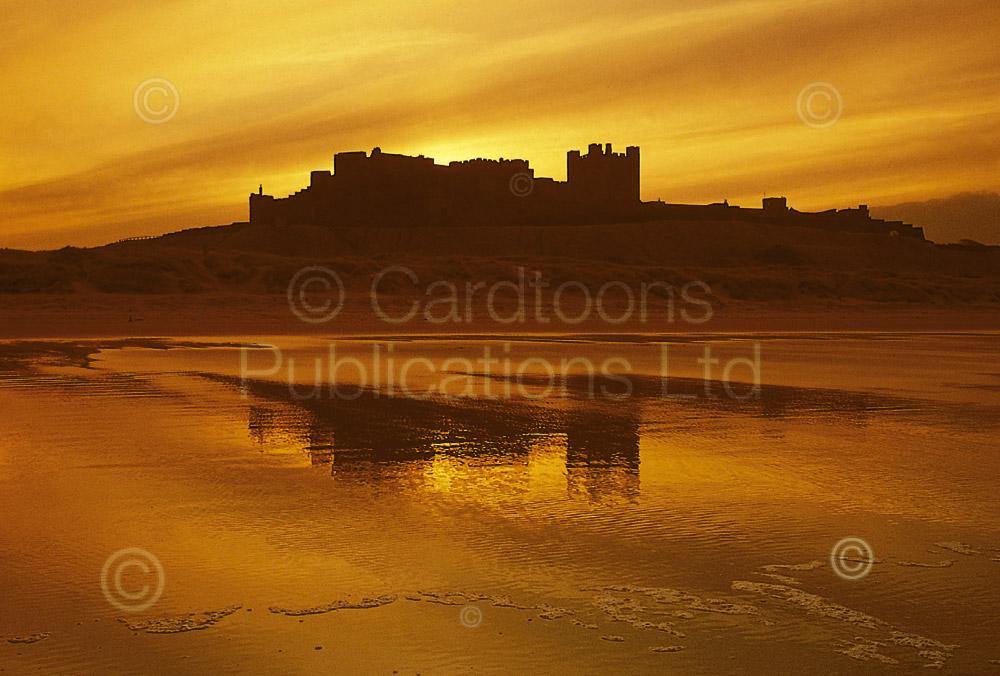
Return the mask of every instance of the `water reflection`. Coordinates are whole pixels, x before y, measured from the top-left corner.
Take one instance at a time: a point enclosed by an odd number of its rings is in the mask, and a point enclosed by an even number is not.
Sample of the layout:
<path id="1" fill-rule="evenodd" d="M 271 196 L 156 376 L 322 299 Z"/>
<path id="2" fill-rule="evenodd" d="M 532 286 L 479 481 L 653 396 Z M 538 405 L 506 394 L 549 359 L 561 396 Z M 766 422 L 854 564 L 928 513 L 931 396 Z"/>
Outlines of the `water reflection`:
<path id="1" fill-rule="evenodd" d="M 398 397 L 360 388 L 348 399 L 337 397 L 295 399 L 285 385 L 254 380 L 244 385 L 259 402 L 249 407 L 248 433 L 260 445 L 276 439 L 294 438 L 313 464 L 329 464 L 334 476 L 364 475 L 367 480 L 398 476 L 400 465 L 430 461 L 439 457 L 526 469 L 528 455 L 538 450 L 540 439 L 545 441 L 549 452 L 562 452 L 568 491 L 597 501 L 634 499 L 639 493 L 639 464 L 640 414 L 639 409 L 571 399 L 545 402 L 438 399 L 433 400 Z"/>
<path id="2" fill-rule="evenodd" d="M 579 410 L 571 411 L 566 419 L 566 459 L 565 463 L 568 489 L 572 495 L 585 495 L 594 502 L 606 502 L 616 498 L 633 501 L 639 496 L 640 434 L 640 417 L 636 409 L 627 408 L 626 412 L 615 415 L 595 415 L 595 411 Z"/>
<path id="3" fill-rule="evenodd" d="M 242 389 L 253 398 L 248 417 L 248 435 L 261 446 L 280 440 L 307 453 L 313 465 L 329 465 L 334 476 L 382 483 L 419 473 L 423 464 L 443 457 L 480 465 L 507 466 L 527 474 L 529 454 L 538 453 L 541 439 L 546 453 L 558 454 L 568 494 L 599 503 L 637 500 L 640 493 L 640 441 L 643 422 L 665 435 L 684 427 L 683 419 L 702 424 L 733 414 L 762 419 L 829 418 L 846 427 L 865 427 L 875 414 L 926 415 L 930 412 L 908 400 L 864 393 L 764 385 L 750 396 L 720 396 L 723 384 L 696 379 L 672 379 L 668 393 L 657 378 L 631 377 L 628 400 L 593 397 L 594 383 L 587 379 L 569 379 L 564 395 L 540 400 L 494 400 L 478 398 L 418 398 L 395 396 L 369 388 L 339 389 L 337 395 L 301 397 L 286 384 L 267 381 L 241 381 L 223 376 L 203 374 Z M 520 380 L 531 386 L 530 376 Z"/>
<path id="4" fill-rule="evenodd" d="M 640 495 L 640 439 L 645 434 L 665 438 L 700 427 L 734 424 L 741 418 L 775 421 L 800 419 L 847 428 L 863 428 L 891 417 L 907 421 L 965 426 L 973 419 L 982 424 L 984 409 L 866 392 L 772 385 L 734 385 L 694 378 L 674 378 L 667 384 L 657 378 L 635 375 L 628 378 L 628 398 L 594 396 L 595 392 L 621 392 L 621 381 L 607 384 L 585 377 L 567 377 L 565 389 L 547 399 L 417 398 L 391 395 L 377 389 L 338 387 L 336 396 L 315 389 L 307 399 L 285 383 L 237 379 L 213 374 L 201 375 L 243 390 L 252 397 L 248 418 L 248 435 L 262 447 L 279 441 L 308 455 L 313 465 L 329 465 L 333 477 L 394 485 L 422 476 L 435 460 L 449 460 L 460 464 L 509 468 L 507 482 L 527 479 L 530 457 L 547 456 L 549 468 L 560 467 L 568 495 L 595 503 L 634 502 Z M 744 425 L 744 433 L 752 428 L 769 441 L 783 437 L 783 427 Z M 524 375 L 517 380 L 529 387 L 539 384 Z"/>
<path id="5" fill-rule="evenodd" d="M 997 409 L 986 396 L 977 405 L 932 398 L 937 389 L 889 388 L 879 391 L 845 377 L 840 390 L 763 385 L 757 398 L 735 399 L 717 381 L 671 379 L 666 394 L 657 378 L 632 377 L 630 399 L 590 397 L 601 390 L 582 379 L 545 400 L 409 399 L 359 389 L 354 399 L 298 399 L 286 383 L 240 382 L 231 351 L 115 352 L 89 368 L 62 362 L 0 375 L 0 403 L 8 422 L 0 446 L 5 485 L 4 543 L 15 565 L 5 577 L 13 605 L 33 612 L 7 615 L 4 634 L 54 630 L 19 674 L 66 663 L 65 672 L 106 671 L 110 645 L 119 658 L 120 622 L 90 620 L 106 610 L 97 590 L 97 570 L 110 552 L 132 544 L 149 546 L 168 565 L 169 585 L 162 612 L 171 615 L 245 601 L 248 610 L 209 630 L 185 636 L 125 636 L 158 663 L 192 653 L 190 639 L 260 647 L 251 660 L 312 658 L 344 651 L 312 649 L 339 635 L 339 644 L 362 646 L 376 634 L 399 648 L 402 662 L 427 672 L 453 670 L 466 637 L 498 637 L 474 657 L 489 670 L 517 667 L 519 655 L 541 655 L 542 669 L 613 672 L 627 658 L 637 671 L 725 672 L 733 654 L 762 671 L 795 671 L 795 663 L 849 669 L 852 658 L 830 652 L 871 639 L 909 671 L 929 662 L 877 631 L 817 611 L 862 609 L 888 626 L 961 646 L 950 669 L 975 674 L 995 655 L 988 649 L 998 524 L 995 496 Z M 305 608 L 352 596 L 417 590 L 460 590 L 540 608 L 568 608 L 599 629 L 526 615 L 527 611 L 481 603 L 486 619 L 478 634 L 459 625 L 458 607 L 401 601 L 381 609 L 330 613 L 295 622 L 261 611 L 268 604 Z M 872 543 L 880 560 L 867 581 L 844 583 L 829 570 L 801 564 L 826 558 L 834 541 L 854 534 Z M 649 651 L 674 639 L 653 627 L 671 621 L 688 637 L 680 655 Z M 761 615 L 729 615 L 711 599 L 757 607 Z M 141 380 L 166 394 L 137 402 L 131 396 Z M 635 625 L 614 619 L 633 602 L 646 608 Z M 974 384 L 971 363 L 947 378 Z M 411 659 L 415 652 L 437 656 L 426 665 Z M 679 598 L 682 605 L 662 607 L 658 598 Z M 836 343 L 821 354 L 837 362 Z M 624 636 L 620 644 L 601 639 L 604 634 Z M 780 654 L 788 664 L 764 664 Z M 964 555 L 962 542 L 980 553 Z"/>

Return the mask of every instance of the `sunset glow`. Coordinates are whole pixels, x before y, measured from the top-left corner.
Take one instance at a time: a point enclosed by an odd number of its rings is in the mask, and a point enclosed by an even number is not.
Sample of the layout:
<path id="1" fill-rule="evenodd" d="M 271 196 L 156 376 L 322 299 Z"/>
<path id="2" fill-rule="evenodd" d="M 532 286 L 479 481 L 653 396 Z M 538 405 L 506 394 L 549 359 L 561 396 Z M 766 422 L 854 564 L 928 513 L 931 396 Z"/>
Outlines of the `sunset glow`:
<path id="1" fill-rule="evenodd" d="M 993 0 L 945 3 L 796 1 L 549 3 L 505 2 L 487 8 L 453 1 L 342 3 L 282 2 L 69 2 L 16 0 L 4 4 L 0 50 L 5 93 L 0 115 L 0 247 L 50 247 L 97 244 L 129 236 L 246 220 L 246 196 L 262 182 L 269 193 L 282 196 L 307 184 L 310 169 L 330 168 L 333 152 L 381 147 L 390 152 L 431 155 L 439 162 L 478 156 L 528 158 L 538 175 L 565 179 L 565 151 L 595 141 L 642 146 L 642 198 L 676 202 L 757 204 L 762 194 L 787 195 L 794 206 L 810 209 L 919 200 L 976 190 L 995 190 L 1000 149 L 1000 11 Z M 830 83 L 843 99 L 837 123 L 821 129 L 804 123 L 795 107 L 801 90 L 815 82 Z M 176 105 L 171 119 L 159 124 L 145 122 L 134 106 L 137 86 L 156 77 L 175 85 L 180 105 L 154 90 L 144 101 L 153 110 Z"/>

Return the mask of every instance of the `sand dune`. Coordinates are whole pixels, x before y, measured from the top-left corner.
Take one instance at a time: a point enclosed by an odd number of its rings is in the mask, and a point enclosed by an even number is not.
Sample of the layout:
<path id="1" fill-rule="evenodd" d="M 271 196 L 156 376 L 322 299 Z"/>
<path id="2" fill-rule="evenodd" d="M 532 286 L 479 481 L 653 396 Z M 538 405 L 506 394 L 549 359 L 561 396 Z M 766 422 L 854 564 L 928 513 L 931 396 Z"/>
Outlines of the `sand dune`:
<path id="1" fill-rule="evenodd" d="M 366 300 L 377 274 L 391 265 L 412 269 L 415 283 L 400 274 L 381 283 L 382 296 L 405 303 L 432 295 L 429 285 L 438 279 L 456 285 L 479 283 L 487 286 L 537 271 L 551 288 L 571 282 L 566 297 L 580 296 L 579 285 L 595 291 L 611 281 L 633 289 L 656 283 L 678 289 L 695 282 L 715 311 L 712 327 L 786 329 L 816 326 L 827 328 L 989 328 L 1000 300 L 1000 248 L 946 245 L 873 235 L 734 223 L 649 223 L 567 227 L 389 228 L 380 229 L 292 227 L 278 228 L 242 224 L 187 230 L 152 239 L 122 242 L 93 249 L 68 248 L 43 252 L 0 250 L 0 311 L 5 335 L 165 335 L 181 333 L 311 332 L 331 327 L 302 326 L 288 310 L 286 294 L 290 281 L 302 267 L 320 265 L 338 272 L 349 298 L 344 314 L 358 331 L 396 330 L 372 319 Z M 627 323 L 612 327 L 584 322 L 574 330 L 644 330 Z M 409 324 L 407 331 L 438 331 L 450 328 Z M 553 330 L 519 324 L 501 330 Z M 941 323 L 942 314 L 958 312 L 962 317 Z"/>

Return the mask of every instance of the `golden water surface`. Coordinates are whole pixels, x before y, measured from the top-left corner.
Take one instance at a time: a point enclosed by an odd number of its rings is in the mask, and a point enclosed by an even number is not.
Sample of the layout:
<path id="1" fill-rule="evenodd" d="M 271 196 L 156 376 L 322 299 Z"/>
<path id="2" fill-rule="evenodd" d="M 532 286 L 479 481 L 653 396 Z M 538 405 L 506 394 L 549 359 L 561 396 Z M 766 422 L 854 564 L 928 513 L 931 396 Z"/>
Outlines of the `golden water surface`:
<path id="1" fill-rule="evenodd" d="M 282 338 L 5 343 L 0 348 L 0 669 L 10 673 L 666 673 L 689 674 L 910 672 L 929 665 L 957 675 L 1000 671 L 996 608 L 1000 595 L 1000 448 L 1000 336 L 993 334 L 869 334 L 859 335 L 709 336 L 670 343 L 639 338 L 322 340 Z M 331 346 L 354 366 L 331 370 Z M 856 546 L 839 559 L 830 553 L 847 538 Z M 704 346 L 719 360 L 706 379 Z M 484 373 L 484 347 L 499 361 Z M 599 365 L 595 379 L 582 372 L 585 363 Z M 414 361 L 402 388 L 400 369 Z"/>

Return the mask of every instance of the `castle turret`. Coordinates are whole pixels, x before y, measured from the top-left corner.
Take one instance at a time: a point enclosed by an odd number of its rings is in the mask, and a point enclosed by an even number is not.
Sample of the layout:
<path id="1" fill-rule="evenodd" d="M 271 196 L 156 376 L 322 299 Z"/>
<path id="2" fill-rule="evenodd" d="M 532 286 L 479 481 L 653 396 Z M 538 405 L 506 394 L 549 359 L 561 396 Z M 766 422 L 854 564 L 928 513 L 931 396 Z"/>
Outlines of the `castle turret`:
<path id="1" fill-rule="evenodd" d="M 630 145 L 624 153 L 614 153 L 612 144 L 590 143 L 586 155 L 581 155 L 579 151 L 569 151 L 567 155 L 567 181 L 574 197 L 582 202 L 610 205 L 635 205 L 639 203 L 639 147 Z"/>

